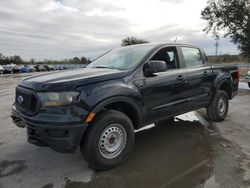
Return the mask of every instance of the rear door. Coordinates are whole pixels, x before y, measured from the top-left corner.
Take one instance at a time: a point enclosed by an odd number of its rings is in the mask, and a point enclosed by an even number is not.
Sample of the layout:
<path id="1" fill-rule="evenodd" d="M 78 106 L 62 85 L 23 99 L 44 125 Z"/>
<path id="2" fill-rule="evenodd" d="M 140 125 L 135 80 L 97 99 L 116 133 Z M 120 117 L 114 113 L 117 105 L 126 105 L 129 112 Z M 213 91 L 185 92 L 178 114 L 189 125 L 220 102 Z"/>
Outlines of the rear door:
<path id="1" fill-rule="evenodd" d="M 201 106 L 203 106 L 209 103 L 212 94 L 213 82 L 213 74 L 211 66 L 208 65 L 205 57 L 200 49 L 193 47 L 185 46 L 181 46 L 182 55 L 183 55 L 184 64 L 186 67 L 188 85 L 186 95 L 187 99 L 188 97 L 190 107 L 193 108 L 197 108 Z"/>

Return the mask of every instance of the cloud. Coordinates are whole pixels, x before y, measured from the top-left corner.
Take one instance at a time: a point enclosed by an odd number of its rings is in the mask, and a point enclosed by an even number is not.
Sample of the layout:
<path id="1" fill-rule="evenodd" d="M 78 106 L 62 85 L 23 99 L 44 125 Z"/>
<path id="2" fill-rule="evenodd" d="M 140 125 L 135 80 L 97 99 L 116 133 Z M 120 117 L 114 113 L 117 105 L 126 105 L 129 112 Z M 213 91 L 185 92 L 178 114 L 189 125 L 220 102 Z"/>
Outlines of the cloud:
<path id="1" fill-rule="evenodd" d="M 34 57 L 36 59 L 62 59 L 77 56 L 81 56 L 94 57 L 106 51 L 119 46 L 122 39 L 128 36 L 136 36 L 154 42 L 165 42 L 172 41 L 177 37 L 180 42 L 189 42 L 199 44 L 212 54 L 214 47 L 214 42 L 210 37 L 201 32 L 206 23 L 200 19 L 200 11 L 206 5 L 206 0 L 196 1 L 195 6 L 192 0 L 167 0 L 108 0 L 104 1 L 100 0 L 83 1 L 77 0 L 24 0 L 20 1 L 12 0 L 0 0 L 0 53 L 11 55 L 17 54 L 27 59 Z M 222 53 L 238 53 L 237 49 L 226 39 L 221 44 Z"/>
<path id="2" fill-rule="evenodd" d="M 45 12 L 52 11 L 62 11 L 75 12 L 79 12 L 79 9 L 68 6 L 63 5 L 62 1 L 53 1 L 49 3 L 48 4 L 48 5 L 41 10 Z"/>

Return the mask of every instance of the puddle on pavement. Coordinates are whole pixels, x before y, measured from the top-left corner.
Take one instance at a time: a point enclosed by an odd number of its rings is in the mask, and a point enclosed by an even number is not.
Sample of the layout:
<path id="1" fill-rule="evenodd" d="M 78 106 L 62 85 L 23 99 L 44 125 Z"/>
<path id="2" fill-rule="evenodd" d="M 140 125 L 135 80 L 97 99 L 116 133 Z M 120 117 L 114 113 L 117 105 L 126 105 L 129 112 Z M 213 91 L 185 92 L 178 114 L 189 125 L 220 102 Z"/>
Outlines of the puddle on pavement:
<path id="1" fill-rule="evenodd" d="M 210 177 L 210 163 L 209 146 L 204 136 L 205 132 L 204 127 L 197 121 L 187 121 L 181 120 L 181 117 L 173 123 L 168 125 L 163 125 L 155 127 L 151 125 L 145 130 L 136 132 L 136 137 L 134 149 L 129 158 L 124 165 L 118 167 L 108 171 L 95 173 L 92 178 L 92 181 L 85 183 L 69 181 L 66 184 L 65 188 L 94 187 L 131 187 L 172 187 L 197 187 Z M 194 113 L 192 118 L 196 117 Z"/>
<path id="2" fill-rule="evenodd" d="M 197 112 L 191 112 L 177 117 L 174 123 L 164 125 L 156 126 L 151 125 L 142 131 L 136 132 L 136 137 L 134 149 L 126 163 L 111 170 L 102 172 L 98 172 L 93 175 L 91 181 L 86 183 L 80 182 L 75 182 L 72 180 L 67 180 L 64 188 L 103 187 L 116 188 L 153 187 L 176 188 L 182 187 L 189 188 L 210 188 L 227 187 L 237 187 L 239 177 L 231 178 L 234 174 L 234 170 L 238 168 L 239 163 L 233 158 L 238 151 L 229 155 L 226 147 L 231 145 L 225 141 L 223 144 L 218 140 L 221 139 L 214 128 Z M 221 171 L 221 167 L 228 170 L 228 172 Z M 211 167 L 215 162 L 218 168 Z M 223 156 L 214 159 L 214 155 Z M 225 162 L 229 167 L 225 167 Z M 211 148 L 211 146 L 216 148 Z"/>

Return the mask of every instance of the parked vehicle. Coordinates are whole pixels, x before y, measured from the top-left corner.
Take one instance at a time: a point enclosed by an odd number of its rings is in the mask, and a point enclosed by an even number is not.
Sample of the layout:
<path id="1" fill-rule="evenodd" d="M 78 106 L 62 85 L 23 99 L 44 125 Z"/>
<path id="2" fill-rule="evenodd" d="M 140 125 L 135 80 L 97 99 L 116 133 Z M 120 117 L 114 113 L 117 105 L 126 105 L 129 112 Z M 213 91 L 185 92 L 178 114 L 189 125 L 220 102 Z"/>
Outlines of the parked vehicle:
<path id="1" fill-rule="evenodd" d="M 15 68 L 16 64 L 7 64 L 9 65 L 4 65 L 3 68 L 4 69 L 3 72 L 5 74 L 13 74 L 14 72 L 14 66 Z"/>
<path id="2" fill-rule="evenodd" d="M 0 64 L 0 74 L 3 74 L 4 70 L 2 66 Z"/>
<path id="3" fill-rule="evenodd" d="M 34 66 L 34 67 L 37 73 L 38 72 L 43 72 L 47 70 L 43 67 L 45 66 L 39 65 L 38 65 Z"/>
<path id="4" fill-rule="evenodd" d="M 59 66 L 58 69 L 59 70 L 64 70 L 64 67 L 63 66 Z"/>
<path id="5" fill-rule="evenodd" d="M 22 67 L 23 69 L 23 66 L 17 65 L 15 66 L 14 66 L 12 70 L 14 74 L 15 73 L 21 73 Z"/>
<path id="6" fill-rule="evenodd" d="M 36 71 L 35 70 L 35 68 L 31 65 L 24 65 L 21 70 L 22 73 L 27 73 Z"/>
<path id="7" fill-rule="evenodd" d="M 229 102 L 237 93 L 239 80 L 239 69 L 235 66 L 211 65 L 207 64 L 207 58 L 203 50 L 196 46 L 183 44 L 150 44 L 150 43 L 119 48 L 111 51 L 100 57 L 82 69 L 47 74 L 24 79 L 16 88 L 16 99 L 12 109 L 12 118 L 18 127 L 27 127 L 27 133 L 28 141 L 39 146 L 44 145 L 49 146 L 58 152 L 74 152 L 79 145 L 83 156 L 89 162 L 91 167 L 98 170 L 105 170 L 116 166 L 124 162 L 133 148 L 135 137 L 134 131 L 152 123 L 165 124 L 174 116 L 201 108 L 206 108 L 208 117 L 212 121 L 222 121 L 227 117 Z"/>
<path id="8" fill-rule="evenodd" d="M 246 79 L 248 83 L 249 89 L 250 87 L 250 71 L 248 71 L 246 77 Z"/>
<path id="9" fill-rule="evenodd" d="M 55 70 L 54 66 L 52 65 L 44 65 L 45 70 L 47 71 L 51 71 Z"/>

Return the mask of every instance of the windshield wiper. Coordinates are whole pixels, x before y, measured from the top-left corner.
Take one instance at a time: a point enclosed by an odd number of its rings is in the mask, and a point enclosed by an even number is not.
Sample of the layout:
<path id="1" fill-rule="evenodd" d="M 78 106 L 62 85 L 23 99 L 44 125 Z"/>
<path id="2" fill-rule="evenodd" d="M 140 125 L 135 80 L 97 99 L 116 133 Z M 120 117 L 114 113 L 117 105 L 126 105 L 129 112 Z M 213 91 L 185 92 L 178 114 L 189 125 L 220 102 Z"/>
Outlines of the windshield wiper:
<path id="1" fill-rule="evenodd" d="M 111 67 L 99 66 L 94 67 L 92 68 L 100 68 L 113 69 L 117 69 L 119 68 Z"/>
<path id="2" fill-rule="evenodd" d="M 97 66 L 95 67 L 92 68 L 108 68 L 110 67 L 100 66 Z"/>

